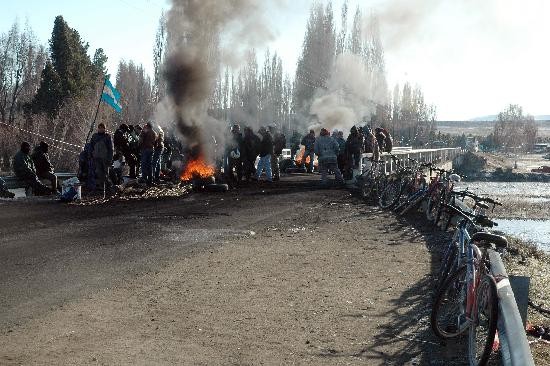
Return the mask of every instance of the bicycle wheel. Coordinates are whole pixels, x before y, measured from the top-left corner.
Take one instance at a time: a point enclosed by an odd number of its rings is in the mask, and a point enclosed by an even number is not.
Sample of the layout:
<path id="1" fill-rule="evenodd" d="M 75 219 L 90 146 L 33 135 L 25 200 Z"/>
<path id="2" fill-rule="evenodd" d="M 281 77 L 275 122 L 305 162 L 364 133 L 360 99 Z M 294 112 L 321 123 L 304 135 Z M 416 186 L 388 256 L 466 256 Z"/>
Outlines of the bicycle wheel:
<path id="1" fill-rule="evenodd" d="M 384 189 L 381 191 L 379 201 L 379 206 L 384 209 L 392 207 L 399 199 L 401 195 L 402 191 L 402 183 L 400 179 L 397 179 L 392 181 L 388 181 Z"/>
<path id="2" fill-rule="evenodd" d="M 404 215 L 412 209 L 417 208 L 418 208 L 420 204 L 424 199 L 427 193 L 423 192 L 417 192 L 413 197 L 408 200 L 406 206 L 405 204 L 398 213 L 400 215 Z"/>
<path id="3" fill-rule="evenodd" d="M 430 320 L 431 327 L 435 335 L 442 339 L 446 339 L 456 337 L 465 332 L 468 328 L 468 322 L 465 317 L 467 288 L 466 272 L 467 272 L 466 266 L 462 266 L 448 278 L 437 294 L 432 308 Z"/>
<path id="4" fill-rule="evenodd" d="M 444 198 L 445 192 L 437 190 L 429 196 L 427 205 L 426 214 L 427 219 L 437 225 L 439 218 L 441 214 L 440 209 Z"/>
<path id="5" fill-rule="evenodd" d="M 372 199 L 375 188 L 375 181 L 373 176 L 372 175 L 368 175 L 363 178 L 363 181 L 361 185 L 361 195 L 363 199 L 367 202 L 368 202 Z"/>
<path id="6" fill-rule="evenodd" d="M 485 274 L 481 279 L 478 287 L 476 291 L 476 305 L 473 315 L 473 320 L 470 325 L 469 330 L 469 337 L 468 348 L 469 362 L 471 366 L 484 366 L 486 365 L 493 350 L 494 341 L 496 332 L 498 315 L 498 301 L 496 284 L 494 280 L 491 276 Z"/>
<path id="7" fill-rule="evenodd" d="M 457 265 L 457 261 L 458 249 L 456 243 L 451 243 L 449 247 L 443 256 L 437 276 L 436 283 L 436 290 L 439 291 L 445 283 L 447 279 L 456 269 Z"/>

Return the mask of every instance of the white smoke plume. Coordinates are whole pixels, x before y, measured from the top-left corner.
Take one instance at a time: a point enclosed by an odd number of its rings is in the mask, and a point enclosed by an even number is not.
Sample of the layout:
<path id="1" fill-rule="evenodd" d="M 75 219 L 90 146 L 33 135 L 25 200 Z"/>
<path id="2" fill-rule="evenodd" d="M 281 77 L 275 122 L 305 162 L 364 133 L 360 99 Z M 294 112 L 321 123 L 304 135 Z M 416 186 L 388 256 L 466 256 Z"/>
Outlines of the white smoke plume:
<path id="1" fill-rule="evenodd" d="M 226 126 L 207 115 L 208 102 L 213 90 L 217 74 L 222 66 L 238 66 L 250 48 L 259 46 L 273 38 L 264 15 L 266 6 L 276 1 L 238 0 L 172 0 L 172 5 L 167 15 L 168 39 L 169 53 L 163 66 L 169 96 L 157 106 L 156 121 L 175 121 L 177 128 L 190 145 L 194 145 L 200 148 L 214 135 L 218 141 L 222 140 Z"/>
<path id="2" fill-rule="evenodd" d="M 310 114 L 317 116 L 318 123 L 309 127 L 316 129 L 321 127 L 348 131 L 352 126 L 363 124 L 364 119 L 370 120 L 370 115 L 376 112 L 376 106 L 385 102 L 385 88 L 378 88 L 376 84 L 377 77 L 376 73 L 366 68 L 361 56 L 349 53 L 343 53 L 336 58 L 329 81 L 327 83 L 327 90 L 319 89 L 311 106 Z"/>

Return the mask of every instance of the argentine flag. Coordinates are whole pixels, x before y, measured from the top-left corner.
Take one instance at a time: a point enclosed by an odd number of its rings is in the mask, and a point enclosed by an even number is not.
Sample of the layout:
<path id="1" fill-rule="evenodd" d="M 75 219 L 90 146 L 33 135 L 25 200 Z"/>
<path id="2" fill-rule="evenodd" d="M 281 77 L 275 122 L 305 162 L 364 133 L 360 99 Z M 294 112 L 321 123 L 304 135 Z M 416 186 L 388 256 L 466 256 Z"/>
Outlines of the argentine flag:
<path id="1" fill-rule="evenodd" d="M 101 99 L 111 106 L 115 111 L 120 113 L 122 109 L 120 102 L 120 93 L 111 83 L 108 78 L 106 78 Z"/>

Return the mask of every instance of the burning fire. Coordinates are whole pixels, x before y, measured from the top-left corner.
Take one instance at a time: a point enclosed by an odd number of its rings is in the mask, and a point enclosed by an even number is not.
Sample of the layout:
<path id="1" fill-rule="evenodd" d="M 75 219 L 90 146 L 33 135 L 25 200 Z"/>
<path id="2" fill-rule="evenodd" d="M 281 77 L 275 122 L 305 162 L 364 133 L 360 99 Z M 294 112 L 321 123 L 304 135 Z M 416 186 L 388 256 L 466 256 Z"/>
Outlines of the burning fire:
<path id="1" fill-rule="evenodd" d="M 295 157 L 295 162 L 299 165 L 303 164 L 303 156 L 305 152 L 305 147 L 298 151 Z M 310 160 L 310 156 L 307 156 L 305 162 L 307 164 L 309 164 Z"/>
<path id="2" fill-rule="evenodd" d="M 193 179 L 202 178 L 202 179 L 210 177 L 214 175 L 215 171 L 214 166 L 207 163 L 203 156 L 199 156 L 198 158 L 193 159 L 188 162 L 186 167 L 179 178 L 183 181 L 189 181 Z"/>

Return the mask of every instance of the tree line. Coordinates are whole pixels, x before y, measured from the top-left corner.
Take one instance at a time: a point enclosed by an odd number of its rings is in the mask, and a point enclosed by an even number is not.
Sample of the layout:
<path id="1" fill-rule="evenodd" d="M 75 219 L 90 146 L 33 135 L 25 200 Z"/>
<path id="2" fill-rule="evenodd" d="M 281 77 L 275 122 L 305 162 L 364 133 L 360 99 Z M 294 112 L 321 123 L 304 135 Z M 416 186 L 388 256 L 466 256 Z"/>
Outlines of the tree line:
<path id="1" fill-rule="evenodd" d="M 376 15 L 366 15 L 359 7 L 351 14 L 346 1 L 342 6 L 340 19 L 336 20 L 332 2 L 316 2 L 311 6 L 301 51 L 293 75 L 289 74 L 276 50 L 266 50 L 260 60 L 255 50 L 250 50 L 241 67 L 221 68 L 219 40 L 212 40 L 210 63 L 217 76 L 208 105 L 208 114 L 229 124 L 236 123 L 252 126 L 276 125 L 290 135 L 295 131 L 301 134 L 322 117 L 314 106 L 324 95 L 334 95 L 337 103 L 348 104 L 355 112 L 353 124 L 385 127 L 393 134 L 396 141 L 415 146 L 427 146 L 435 137 L 436 108 L 425 101 L 421 87 L 406 83 L 390 88 L 387 83 L 384 51 Z M 5 171 L 20 141 L 25 140 L 35 143 L 45 137 L 50 138 L 52 159 L 62 168 L 71 169 L 76 163 L 76 156 L 83 144 L 95 112 L 106 72 L 107 56 L 101 47 L 92 51 L 87 42 L 59 15 L 54 21 L 52 33 L 47 47 L 39 42 L 28 24 L 22 27 L 17 21 L 7 32 L 0 35 L 0 140 L 0 159 Z M 111 76 L 122 96 L 122 113 L 115 113 L 108 108 L 100 108 L 99 119 L 106 122 L 111 130 L 120 123 L 141 124 L 153 118 L 156 105 L 166 94 L 166 84 L 163 78 L 163 63 L 172 48 L 166 18 L 161 15 L 152 51 L 154 69 L 150 77 L 143 67 L 131 60 L 120 60 L 115 76 Z M 354 83 L 355 76 L 341 70 L 350 60 L 354 62 L 355 70 L 364 79 L 359 88 Z M 495 139 L 500 139 L 502 134 L 495 133 Z"/>

